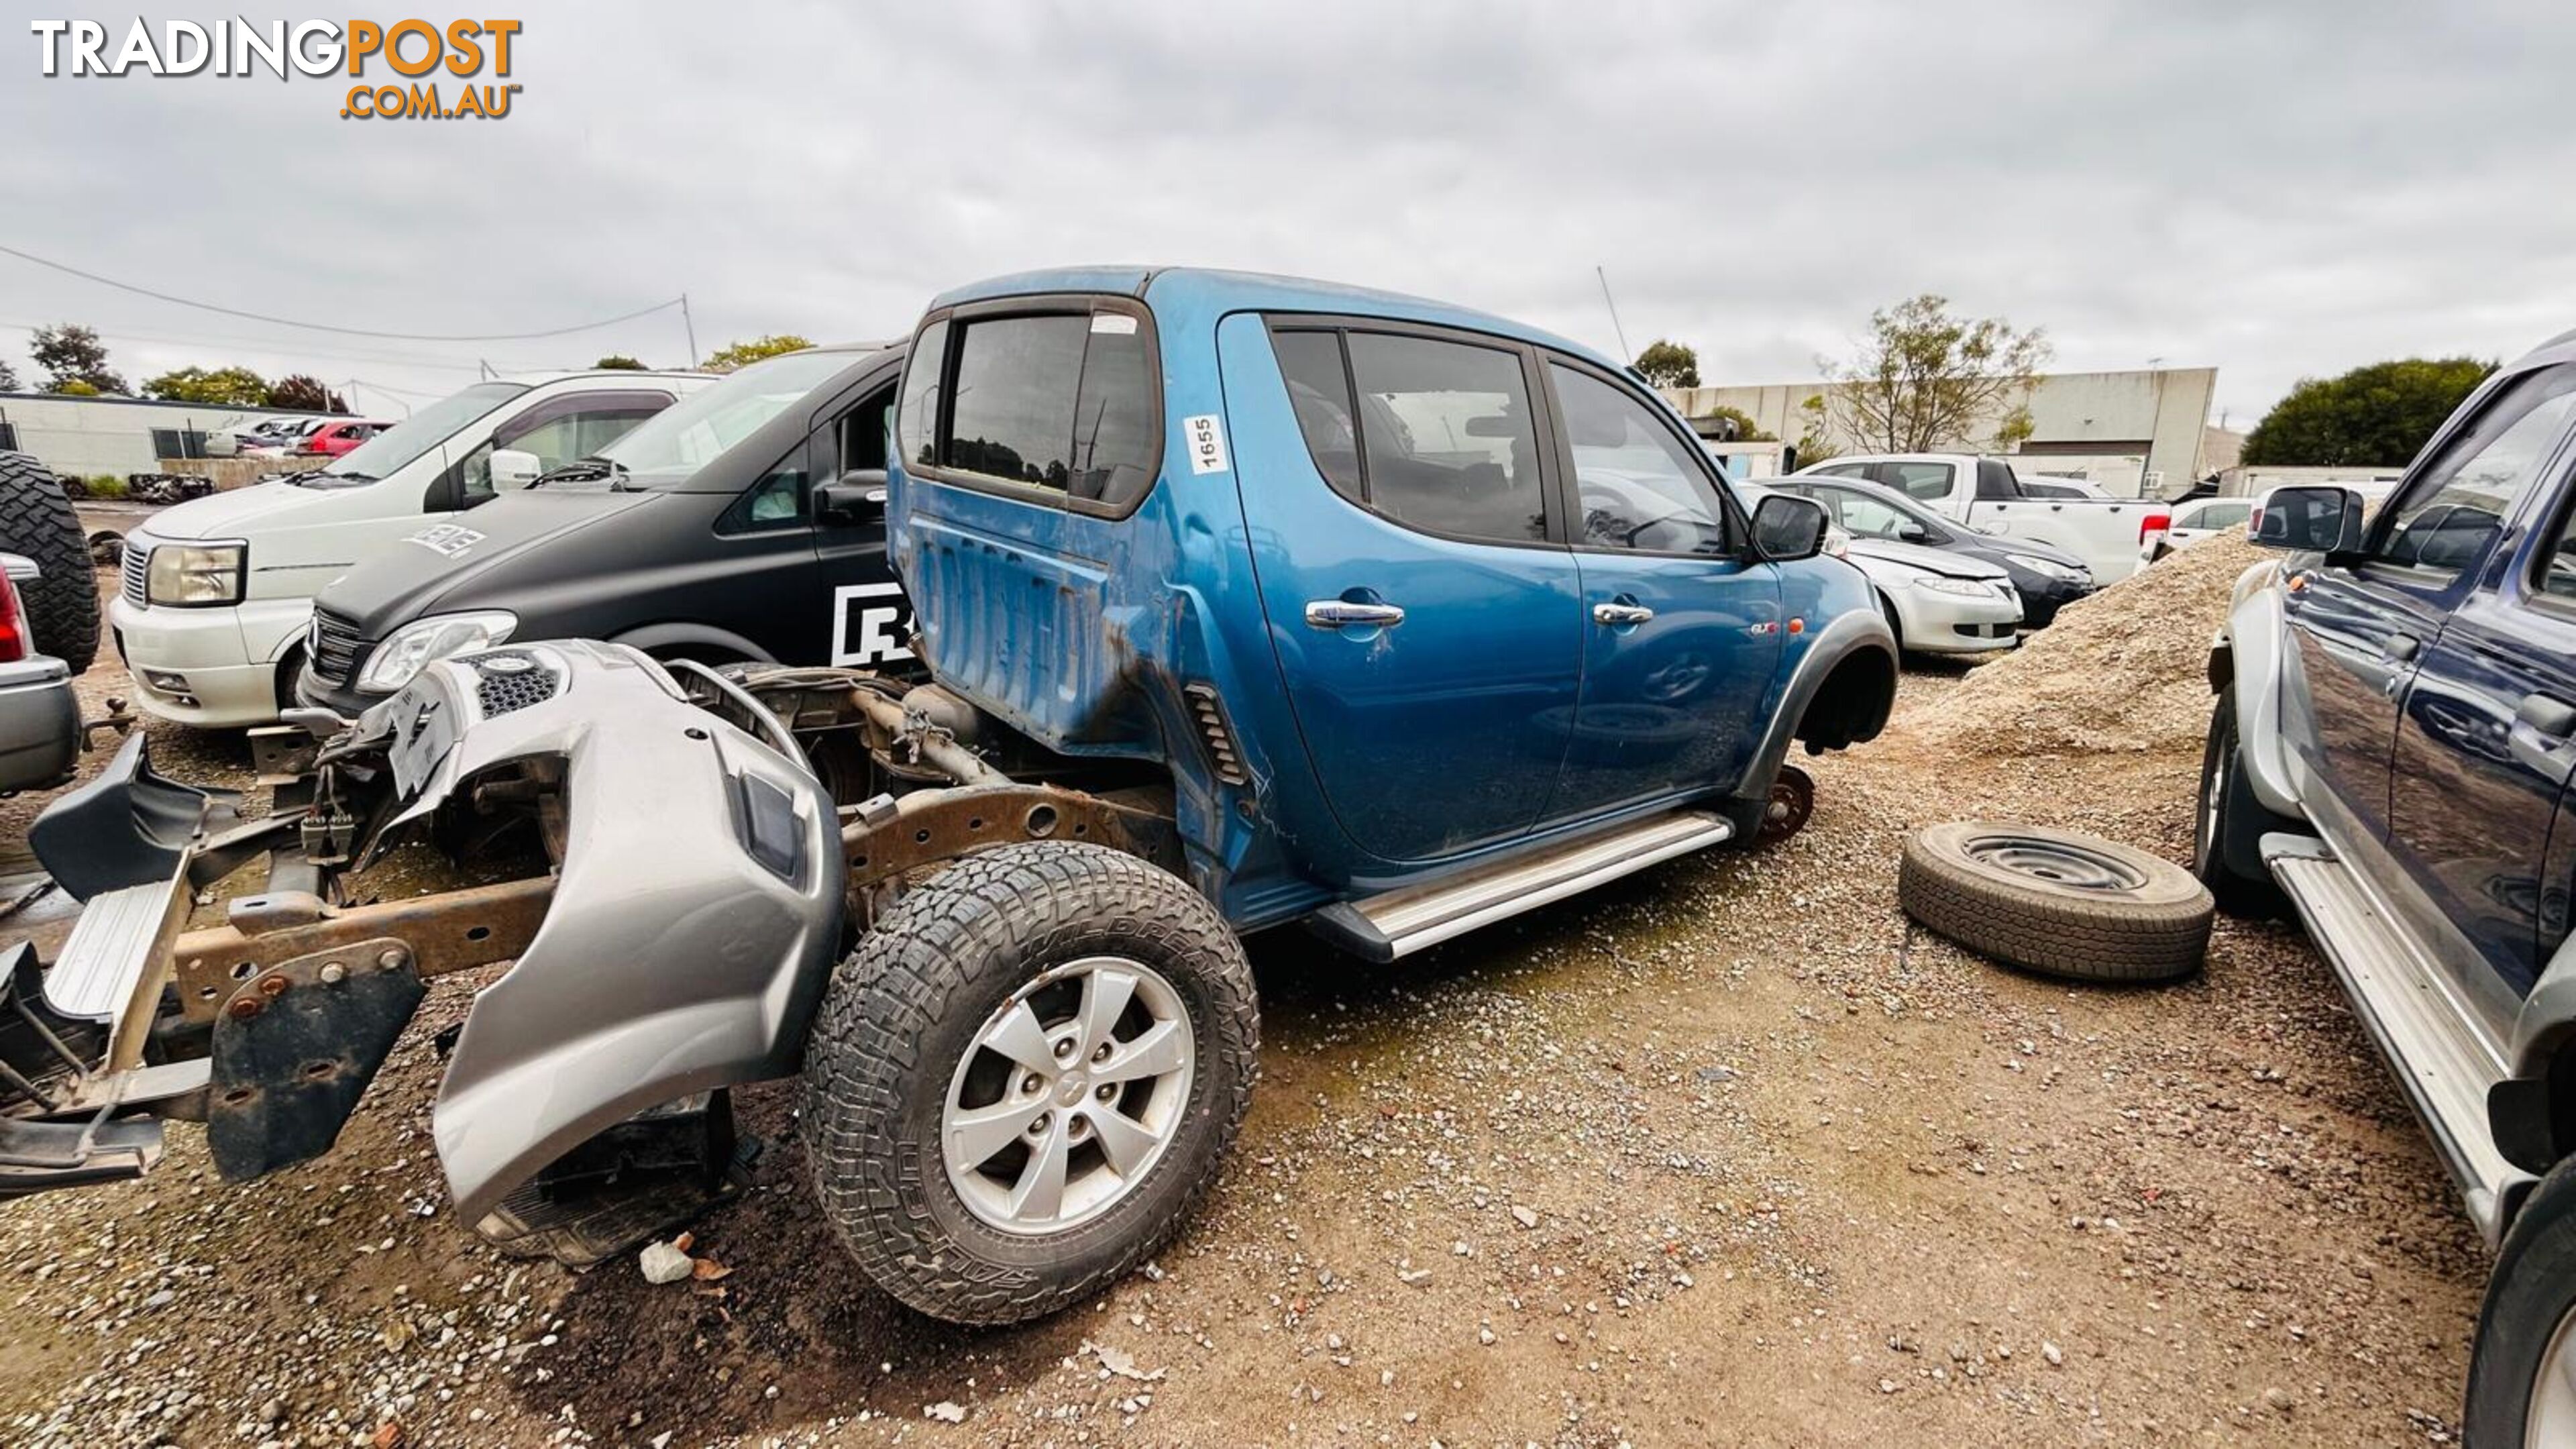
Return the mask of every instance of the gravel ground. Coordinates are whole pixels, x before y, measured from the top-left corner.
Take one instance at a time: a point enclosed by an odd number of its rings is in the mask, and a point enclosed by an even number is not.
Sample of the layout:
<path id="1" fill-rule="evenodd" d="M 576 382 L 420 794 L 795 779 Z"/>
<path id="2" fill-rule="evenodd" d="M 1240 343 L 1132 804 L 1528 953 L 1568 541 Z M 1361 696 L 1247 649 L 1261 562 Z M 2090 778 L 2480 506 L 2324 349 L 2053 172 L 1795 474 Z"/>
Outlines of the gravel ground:
<path id="1" fill-rule="evenodd" d="M 1912 668 L 1887 737 L 1823 762 L 1814 823 L 1777 851 L 1689 860 L 1387 968 L 1363 966 L 1292 932 L 1253 943 L 1265 1008 L 1265 1074 L 1244 1134 L 1209 1206 L 1150 1270 L 1083 1308 L 1015 1331 L 958 1331 L 905 1314 L 855 1280 L 809 1202 L 783 1088 L 744 1093 L 745 1124 L 771 1141 L 750 1195 L 698 1223 L 696 1250 L 733 1270 L 720 1281 L 649 1287 L 629 1256 L 584 1276 L 498 1258 L 449 1218 L 427 1130 L 438 1066 L 416 1028 L 330 1157 L 243 1189 L 216 1182 L 195 1129 L 175 1127 L 169 1166 L 147 1182 L 0 1205 L 0 1439 L 27 1445 L 957 1444 L 2414 1444 L 2450 1442 L 2485 1256 L 2400 1097 L 2295 929 L 2221 922 L 2202 977 L 2152 991 L 2080 988 L 2001 970 L 1910 927 L 1894 905 L 1894 856 L 1909 828 L 1978 813 L 2072 826 L 2184 859 L 2200 729 L 2199 655 L 2241 558 L 2195 550 L 2081 607 L 2013 657 L 1978 669 Z M 211 773 L 239 767 L 235 743 L 173 732 L 163 758 Z M 461 1017 L 475 981 L 447 981 L 430 998 L 428 1026 Z"/>

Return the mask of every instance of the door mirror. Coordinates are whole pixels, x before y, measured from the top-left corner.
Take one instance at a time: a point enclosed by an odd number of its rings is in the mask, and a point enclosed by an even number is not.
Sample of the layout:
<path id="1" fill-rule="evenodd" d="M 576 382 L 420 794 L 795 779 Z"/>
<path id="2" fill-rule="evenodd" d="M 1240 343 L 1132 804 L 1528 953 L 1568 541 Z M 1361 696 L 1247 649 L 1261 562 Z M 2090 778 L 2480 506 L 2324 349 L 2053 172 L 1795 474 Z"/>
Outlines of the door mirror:
<path id="1" fill-rule="evenodd" d="M 1911 544 L 1926 544 L 1929 540 L 1930 534 L 1920 523 L 1908 520 L 1899 524 L 1896 530 L 1896 537 L 1899 541 Z"/>
<path id="2" fill-rule="evenodd" d="M 1829 519 L 1826 509 L 1814 500 L 1785 494 L 1771 494 L 1762 498 L 1754 510 L 1752 525 L 1753 540 L 1757 553 L 1766 560 L 1783 562 L 1812 557 L 1823 550 Z"/>
<path id="3" fill-rule="evenodd" d="M 513 449 L 495 449 L 490 457 L 488 471 L 492 489 L 496 492 L 524 489 L 537 478 L 542 470 L 540 460 L 535 454 Z"/>
<path id="4" fill-rule="evenodd" d="M 816 514 L 821 523 L 845 526 L 863 523 L 882 517 L 887 497 L 888 474 L 881 467 L 846 470 L 836 481 L 818 489 Z"/>
<path id="5" fill-rule="evenodd" d="M 2291 551 L 2311 551 L 2332 554 L 2356 552 L 2361 546 L 2364 528 L 2362 498 L 2358 492 L 2341 486 L 2282 486 L 2269 492 L 2252 513 L 2248 531 L 2251 541 L 2261 546 Z"/>

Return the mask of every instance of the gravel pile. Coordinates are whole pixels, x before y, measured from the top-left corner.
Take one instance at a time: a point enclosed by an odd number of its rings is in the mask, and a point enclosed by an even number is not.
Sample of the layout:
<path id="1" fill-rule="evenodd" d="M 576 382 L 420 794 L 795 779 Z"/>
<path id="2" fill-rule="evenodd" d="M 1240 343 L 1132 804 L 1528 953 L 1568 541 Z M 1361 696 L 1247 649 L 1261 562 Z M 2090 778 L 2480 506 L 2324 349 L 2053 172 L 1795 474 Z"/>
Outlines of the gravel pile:
<path id="1" fill-rule="evenodd" d="M 2224 619 L 2233 583 L 2246 568 L 2267 555 L 2238 538 L 2223 536 L 2196 544 L 2071 607 L 2009 657 L 1979 668 L 1946 700 L 1939 718 L 1927 721 L 1922 735 L 1934 744 L 1988 758 L 2127 752 L 2199 756 L 2210 712 L 2205 662 L 2212 635 Z"/>

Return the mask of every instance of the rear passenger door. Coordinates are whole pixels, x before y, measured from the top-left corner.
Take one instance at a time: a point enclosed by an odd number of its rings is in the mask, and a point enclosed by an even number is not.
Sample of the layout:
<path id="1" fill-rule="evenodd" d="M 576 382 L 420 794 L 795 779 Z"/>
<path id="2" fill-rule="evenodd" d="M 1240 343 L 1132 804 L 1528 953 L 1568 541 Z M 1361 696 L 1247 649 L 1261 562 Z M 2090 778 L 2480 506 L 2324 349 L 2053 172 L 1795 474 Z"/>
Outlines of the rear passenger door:
<path id="1" fill-rule="evenodd" d="M 1236 469 L 1261 596 L 1290 705 L 1336 820 L 1357 847 L 1385 861 L 1428 861 L 1525 835 L 1543 816 L 1573 726 L 1584 639 L 1578 569 L 1562 541 L 1533 353 L 1515 343 L 1470 333 L 1376 321 L 1236 316 L 1219 328 L 1237 448 Z M 1304 452 L 1269 442 L 1291 411 Z"/>
<path id="2" fill-rule="evenodd" d="M 2495 455 L 2485 497 L 2470 497 L 2461 486 L 2446 490 L 2439 547 L 2463 550 L 2457 564 L 2470 574 L 2467 593 L 2422 656 L 2400 720 L 2392 769 L 2391 849 L 2427 899 L 2429 926 L 2451 931 L 2443 957 L 2484 968 L 2470 984 L 2502 1013 L 2520 1002 L 2568 928 L 2566 866 L 2549 864 L 2548 853 L 2576 845 L 2552 836 L 2576 761 L 2576 511 L 2567 495 L 2568 447 L 2561 437 L 2534 459 Z M 2501 537 L 2492 522 L 2482 530 L 2504 552 L 2517 536 L 2529 543 L 2519 563 L 2501 556 L 2483 569 L 2474 560 L 2486 546 L 2460 516 L 2483 512 L 2512 529 Z M 2535 481 L 2552 483 L 2554 505 L 2543 509 Z M 2513 503 L 2516 480 L 2535 495 Z M 2515 507 L 2533 516 L 2511 526 Z"/>
<path id="3" fill-rule="evenodd" d="M 1555 406 L 1559 468 L 1568 483 L 1570 531 L 1581 576 L 1584 615 L 1583 677 L 1579 704 L 1551 817 L 1570 818 L 1670 794 L 1733 784 L 1742 772 L 1781 647 L 1779 585 L 1775 566 L 1751 561 L 1742 545 L 1744 528 L 1706 457 L 1663 408 L 1603 370 L 1552 356 L 1545 369 Z"/>

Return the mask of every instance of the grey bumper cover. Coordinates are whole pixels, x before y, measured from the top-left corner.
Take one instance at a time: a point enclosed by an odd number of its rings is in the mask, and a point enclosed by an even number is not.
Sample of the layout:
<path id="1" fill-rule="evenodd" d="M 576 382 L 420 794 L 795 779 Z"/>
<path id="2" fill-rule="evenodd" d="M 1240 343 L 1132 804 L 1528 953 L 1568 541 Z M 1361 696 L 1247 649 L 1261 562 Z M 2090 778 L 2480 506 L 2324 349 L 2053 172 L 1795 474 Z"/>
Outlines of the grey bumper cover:
<path id="1" fill-rule="evenodd" d="M 474 1002 L 433 1111 L 433 1136 L 454 1197 L 467 1222 L 479 1221 L 517 1185 L 579 1143 L 640 1111 L 698 1091 L 791 1073 L 838 943 L 844 871 L 834 810 L 803 764 L 687 702 L 667 674 L 640 653 L 617 646 L 568 641 L 506 649 L 436 664 L 367 721 L 403 733 L 395 770 L 426 769 L 399 820 L 423 819 L 477 776 L 517 761 L 561 760 L 566 813 L 564 864 L 549 912 L 524 954 Z M 541 671 L 555 688 L 550 698 L 526 704 L 528 676 Z"/>

